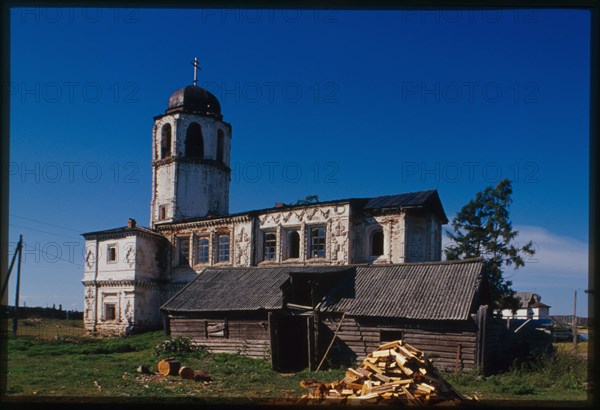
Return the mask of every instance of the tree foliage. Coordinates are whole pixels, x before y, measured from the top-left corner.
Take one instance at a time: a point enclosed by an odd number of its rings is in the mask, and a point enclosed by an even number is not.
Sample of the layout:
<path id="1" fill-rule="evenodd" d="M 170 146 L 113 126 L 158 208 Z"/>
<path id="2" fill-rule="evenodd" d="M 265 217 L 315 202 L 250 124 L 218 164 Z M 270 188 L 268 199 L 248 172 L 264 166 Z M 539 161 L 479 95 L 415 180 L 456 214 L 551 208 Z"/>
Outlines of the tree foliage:
<path id="1" fill-rule="evenodd" d="M 509 215 L 509 207 L 512 202 L 512 188 L 510 179 L 503 179 L 495 187 L 490 186 L 480 192 L 460 210 L 452 221 L 453 232 L 447 231 L 447 235 L 454 242 L 445 248 L 446 259 L 453 260 L 482 257 L 486 263 L 487 278 L 490 286 L 490 296 L 492 308 L 497 309 L 510 308 L 515 310 L 518 306 L 518 301 L 513 297 L 512 282 L 503 278 L 503 267 L 514 265 L 515 270 L 525 265 L 525 258 L 535 254 L 534 244 L 531 240 L 521 247 L 516 241 L 519 232 L 514 230 Z"/>
<path id="2" fill-rule="evenodd" d="M 304 199 L 300 199 L 293 205 L 307 205 L 320 202 L 319 201 L 319 198 L 317 194 L 313 194 L 315 195 L 307 195 Z"/>

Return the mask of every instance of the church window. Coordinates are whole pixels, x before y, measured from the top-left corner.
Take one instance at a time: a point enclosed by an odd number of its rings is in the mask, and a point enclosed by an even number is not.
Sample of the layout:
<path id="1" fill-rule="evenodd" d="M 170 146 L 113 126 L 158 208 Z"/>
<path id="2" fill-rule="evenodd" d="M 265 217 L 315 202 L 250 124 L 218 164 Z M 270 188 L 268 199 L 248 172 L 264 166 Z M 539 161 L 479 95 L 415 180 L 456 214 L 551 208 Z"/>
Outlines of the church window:
<path id="1" fill-rule="evenodd" d="M 167 206 L 165 205 L 160 205 L 159 208 L 159 220 L 162 220 L 166 219 L 167 215 Z"/>
<path id="2" fill-rule="evenodd" d="M 299 258 L 300 254 L 300 236 L 298 232 L 297 231 L 293 231 L 289 236 L 289 247 L 288 252 L 289 250 L 288 257 L 291 258 Z"/>
<path id="3" fill-rule="evenodd" d="M 111 244 L 107 245 L 107 261 L 110 262 L 116 262 L 117 260 L 117 248 L 116 244 Z"/>
<path id="4" fill-rule="evenodd" d="M 225 263 L 229 262 L 230 244 L 230 239 L 229 235 L 220 235 L 218 238 L 218 242 L 217 259 L 219 263 Z"/>
<path id="5" fill-rule="evenodd" d="M 114 303 L 105 303 L 104 308 L 104 320 L 115 320 L 116 318 L 116 307 Z"/>
<path id="6" fill-rule="evenodd" d="M 202 133 L 200 125 L 196 122 L 192 122 L 188 127 L 186 132 L 185 147 L 185 156 L 195 158 L 203 158 L 204 154 L 204 145 Z"/>
<path id="7" fill-rule="evenodd" d="M 189 237 L 185 236 L 186 237 L 177 237 L 176 243 L 177 247 L 178 257 L 178 266 L 185 266 L 189 265 Z"/>
<path id="8" fill-rule="evenodd" d="M 160 158 L 162 159 L 171 157 L 171 124 L 164 124 L 161 130 L 161 138 L 160 142 L 161 150 L 161 154 Z"/>
<path id="9" fill-rule="evenodd" d="M 312 228 L 311 231 L 311 242 L 310 257 L 315 258 L 321 258 L 326 256 L 326 232 L 324 228 Z"/>
<path id="10" fill-rule="evenodd" d="M 384 245 L 384 240 L 383 231 L 381 230 L 377 230 L 371 234 L 371 256 L 379 256 L 383 255 Z"/>
<path id="11" fill-rule="evenodd" d="M 209 261 L 209 239 L 207 238 L 198 238 L 196 248 L 196 263 L 208 263 Z"/>
<path id="12" fill-rule="evenodd" d="M 275 260 L 276 250 L 276 243 L 277 241 L 276 234 L 271 232 L 272 233 L 264 233 L 264 260 Z"/>
<path id="13" fill-rule="evenodd" d="M 225 139 L 223 131 L 220 128 L 217 133 L 217 151 L 216 160 L 221 163 L 225 163 L 224 156 L 224 149 Z"/>

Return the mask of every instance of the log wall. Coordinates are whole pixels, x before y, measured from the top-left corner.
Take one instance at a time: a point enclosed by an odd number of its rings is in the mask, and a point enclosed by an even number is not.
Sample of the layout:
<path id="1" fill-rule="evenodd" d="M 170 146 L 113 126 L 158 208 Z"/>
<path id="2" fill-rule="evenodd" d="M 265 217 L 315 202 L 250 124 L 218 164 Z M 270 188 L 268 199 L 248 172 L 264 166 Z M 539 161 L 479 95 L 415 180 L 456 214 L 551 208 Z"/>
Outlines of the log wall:
<path id="1" fill-rule="evenodd" d="M 385 331 L 400 331 L 404 341 L 425 352 L 437 367 L 444 370 L 455 370 L 458 364 L 458 369 L 471 370 L 476 366 L 477 330 L 475 323 L 462 322 L 454 323 L 447 322 L 435 323 L 411 323 L 382 319 L 351 318 L 345 317 L 336 337 L 338 343 L 348 348 L 356 354 L 356 360 L 361 361 L 365 358 L 366 354 L 376 349 L 382 341 L 382 330 L 385 338 Z M 336 329 L 340 318 L 328 317 L 321 320 L 332 332 Z"/>
<path id="2" fill-rule="evenodd" d="M 195 318 L 170 316 L 169 320 L 171 336 L 177 336 L 188 337 L 198 344 L 204 347 L 211 353 L 223 353 L 240 354 L 248 357 L 266 359 L 270 358 L 270 339 L 267 319 L 253 319 L 249 320 L 221 318 Z"/>

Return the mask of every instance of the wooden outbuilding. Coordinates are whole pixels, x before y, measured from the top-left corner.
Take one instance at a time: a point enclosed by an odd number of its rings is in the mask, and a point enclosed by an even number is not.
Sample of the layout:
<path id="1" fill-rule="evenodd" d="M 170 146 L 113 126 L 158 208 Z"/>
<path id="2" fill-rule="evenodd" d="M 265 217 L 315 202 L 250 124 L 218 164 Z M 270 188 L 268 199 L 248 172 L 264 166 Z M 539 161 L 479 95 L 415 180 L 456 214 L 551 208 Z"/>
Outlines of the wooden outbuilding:
<path id="1" fill-rule="evenodd" d="M 351 364 L 362 359 L 383 342 L 402 339 L 426 353 L 438 368 L 453 370 L 480 368 L 484 370 L 492 368 L 500 350 L 503 328 L 487 312 L 488 295 L 482 259 L 475 260 L 380 265 L 247 267 L 243 268 L 207 268 L 194 280 L 161 307 L 168 335 L 189 337 L 212 352 L 224 352 L 271 360 L 274 368 L 283 371 L 295 371 L 307 368 L 314 370 L 321 362 Z"/>

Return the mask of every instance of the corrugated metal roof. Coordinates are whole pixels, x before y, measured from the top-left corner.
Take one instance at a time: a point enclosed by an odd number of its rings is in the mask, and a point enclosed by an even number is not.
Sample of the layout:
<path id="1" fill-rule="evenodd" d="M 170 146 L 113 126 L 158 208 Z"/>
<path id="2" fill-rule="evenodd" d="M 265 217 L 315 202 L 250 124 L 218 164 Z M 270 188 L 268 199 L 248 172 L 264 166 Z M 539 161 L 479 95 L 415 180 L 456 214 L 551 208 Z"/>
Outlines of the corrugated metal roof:
<path id="1" fill-rule="evenodd" d="M 280 287 L 289 277 L 289 271 L 294 267 L 275 267 L 271 268 L 207 268 L 192 282 L 162 306 L 161 309 L 175 312 L 253 310 L 266 309 L 278 309 L 282 307 L 282 292 Z"/>
<path id="2" fill-rule="evenodd" d="M 355 295 L 351 298 L 344 297 L 338 298 L 331 294 L 321 307 L 323 311 L 345 312 L 353 316 L 393 317 L 409 319 L 446 320 L 465 320 L 469 318 L 480 283 L 483 263 L 479 260 L 431 263 L 421 263 L 379 266 L 358 266 L 354 278 L 346 278 L 345 280 L 354 280 Z"/>
<path id="3" fill-rule="evenodd" d="M 283 298 L 281 287 L 291 273 L 334 273 L 346 272 L 325 298 L 320 310 L 332 312 L 343 312 L 355 316 L 391 317 L 427 320 L 465 320 L 469 318 L 479 285 L 483 264 L 480 260 L 373 266 L 313 267 L 284 266 L 268 268 L 259 267 L 241 268 L 208 268 L 184 289 L 160 308 L 170 312 L 178 312 L 266 310 L 277 310 L 282 308 Z"/>

